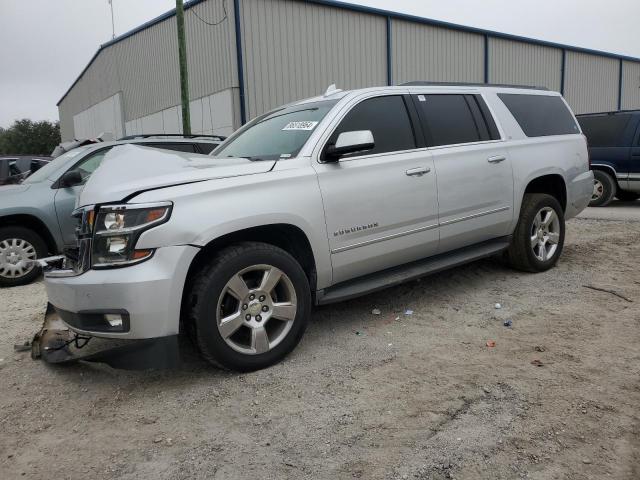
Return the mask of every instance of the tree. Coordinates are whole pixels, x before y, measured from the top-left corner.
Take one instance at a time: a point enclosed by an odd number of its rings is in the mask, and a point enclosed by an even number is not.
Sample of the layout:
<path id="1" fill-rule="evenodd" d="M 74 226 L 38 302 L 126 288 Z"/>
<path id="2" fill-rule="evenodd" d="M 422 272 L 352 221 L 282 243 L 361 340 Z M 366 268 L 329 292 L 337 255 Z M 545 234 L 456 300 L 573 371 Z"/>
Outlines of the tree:
<path id="1" fill-rule="evenodd" d="M 16 120 L 13 125 L 6 129 L 0 128 L 0 155 L 50 155 L 53 150 L 61 141 L 60 134 L 59 122 L 40 121 L 36 122 L 26 119 Z"/>

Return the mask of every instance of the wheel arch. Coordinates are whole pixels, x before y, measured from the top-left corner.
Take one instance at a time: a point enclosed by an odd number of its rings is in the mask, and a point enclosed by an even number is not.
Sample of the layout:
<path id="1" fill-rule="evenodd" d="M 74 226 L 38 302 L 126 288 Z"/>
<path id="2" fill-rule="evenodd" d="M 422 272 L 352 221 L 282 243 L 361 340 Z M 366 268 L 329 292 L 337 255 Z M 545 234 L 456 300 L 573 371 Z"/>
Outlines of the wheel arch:
<path id="1" fill-rule="evenodd" d="M 193 259 L 187 273 L 182 302 L 183 310 L 195 275 L 209 257 L 216 252 L 228 246 L 242 242 L 251 241 L 270 244 L 281 248 L 293 256 L 303 269 L 309 281 L 311 291 L 315 293 L 317 282 L 317 276 L 316 261 L 310 241 L 304 231 L 295 225 L 282 223 L 250 227 L 225 234 L 212 240 L 201 248 L 199 252 Z"/>
<path id="2" fill-rule="evenodd" d="M 0 228 L 10 226 L 18 226 L 32 230 L 40 236 L 44 241 L 50 254 L 54 254 L 58 253 L 59 249 L 54 236 L 44 222 L 36 216 L 28 214 L 14 214 L 0 217 Z"/>
<path id="3" fill-rule="evenodd" d="M 562 175 L 555 173 L 549 173 L 530 179 L 522 195 L 529 193 L 543 193 L 551 195 L 558 200 L 564 212 L 566 212 L 567 206 L 567 187 L 566 182 Z"/>
<path id="4" fill-rule="evenodd" d="M 617 176 L 617 172 L 613 166 L 605 164 L 591 164 L 591 170 L 595 170 L 602 171 L 611 175 L 614 182 L 617 188 L 619 188 L 618 178 Z"/>

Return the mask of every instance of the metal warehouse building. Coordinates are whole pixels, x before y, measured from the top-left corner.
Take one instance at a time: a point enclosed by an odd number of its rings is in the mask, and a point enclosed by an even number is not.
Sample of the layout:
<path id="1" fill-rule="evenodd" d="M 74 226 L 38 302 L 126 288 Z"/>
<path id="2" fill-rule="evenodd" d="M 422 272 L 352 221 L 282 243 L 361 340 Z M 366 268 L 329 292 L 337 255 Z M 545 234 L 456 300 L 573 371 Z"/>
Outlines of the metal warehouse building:
<path id="1" fill-rule="evenodd" d="M 332 82 L 344 89 L 402 83 L 416 80 L 536 85 L 562 92 L 576 113 L 596 112 L 640 108 L 640 59 L 557 44 L 326 0 L 193 0 L 185 6 L 192 131 L 203 134 L 229 134 L 247 120 L 283 103 L 320 94 Z M 101 46 L 83 71 L 58 103 L 63 140 L 94 136 L 102 132 L 111 132 L 116 138 L 129 134 L 181 132 L 180 92 L 175 11 L 171 11 Z"/>

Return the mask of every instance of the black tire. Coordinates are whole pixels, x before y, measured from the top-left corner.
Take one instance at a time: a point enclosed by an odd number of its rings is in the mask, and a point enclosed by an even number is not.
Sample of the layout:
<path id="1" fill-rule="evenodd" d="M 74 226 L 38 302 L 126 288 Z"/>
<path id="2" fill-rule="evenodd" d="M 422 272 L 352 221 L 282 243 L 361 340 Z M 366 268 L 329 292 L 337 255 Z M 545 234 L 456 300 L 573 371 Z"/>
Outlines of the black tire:
<path id="1" fill-rule="evenodd" d="M 223 249 L 203 265 L 195 275 L 188 298 L 187 315 L 188 328 L 195 343 L 204 358 L 216 366 L 237 371 L 251 371 L 265 368 L 278 362 L 294 349 L 302 337 L 310 319 L 311 311 L 311 293 L 308 279 L 298 262 L 288 252 L 269 244 L 254 242 L 244 242 Z M 219 331 L 217 314 L 218 302 L 225 293 L 225 287 L 230 279 L 241 271 L 255 265 L 269 265 L 282 271 L 290 280 L 296 295 L 296 309 L 294 318 L 290 329 L 277 345 L 263 353 L 242 353 L 229 346 Z M 249 329 L 244 326 L 239 329 Z M 238 301 L 239 305 L 244 302 Z"/>
<path id="2" fill-rule="evenodd" d="M 15 226 L 0 227 L 0 246 L 5 241 L 13 239 L 23 240 L 29 243 L 35 250 L 37 259 L 47 256 L 47 247 L 45 242 L 38 234 L 31 230 L 23 227 Z M 5 263 L 0 264 L 0 288 L 13 287 L 23 285 L 30 283 L 40 275 L 41 271 L 40 267 L 34 267 L 25 274 L 17 277 L 9 276 L 8 271 L 4 269 Z M 7 260 L 1 257 L 2 253 L 0 251 L 0 263 Z"/>
<path id="3" fill-rule="evenodd" d="M 630 202 L 638 200 L 640 198 L 640 194 L 623 190 L 618 189 L 615 196 L 621 201 L 626 202 Z"/>
<path id="4" fill-rule="evenodd" d="M 603 207 L 609 204 L 613 199 L 617 191 L 617 185 L 613 177 L 609 174 L 600 170 L 594 170 L 594 194 L 589 204 L 590 207 Z M 601 186 L 601 190 L 597 196 L 596 194 L 596 186 Z"/>
<path id="5" fill-rule="evenodd" d="M 565 234 L 564 214 L 560 204 L 556 198 L 547 194 L 524 194 L 518 223 L 512 238 L 511 244 L 506 253 L 507 262 L 515 269 L 531 272 L 540 272 L 545 271 L 555 266 L 562 252 Z M 537 214 L 545 208 L 551 208 L 555 213 L 558 220 L 558 238 L 555 251 L 548 259 L 544 260 L 538 258 L 532 245 L 532 238 L 537 229 L 534 224 Z"/>

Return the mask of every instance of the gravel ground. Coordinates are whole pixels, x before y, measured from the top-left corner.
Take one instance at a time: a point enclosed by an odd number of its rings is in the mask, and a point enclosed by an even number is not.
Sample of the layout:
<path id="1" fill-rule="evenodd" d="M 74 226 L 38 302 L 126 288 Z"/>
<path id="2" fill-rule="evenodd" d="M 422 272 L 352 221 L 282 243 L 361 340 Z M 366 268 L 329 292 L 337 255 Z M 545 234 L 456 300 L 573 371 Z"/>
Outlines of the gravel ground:
<path id="1" fill-rule="evenodd" d="M 162 372 L 127 372 L 89 363 L 54 367 L 31 360 L 27 353 L 14 352 L 14 345 L 28 340 L 40 326 L 46 299 L 42 283 L 0 291 L 0 359 L 0 478 L 69 479 L 333 479 L 352 478 L 375 479 L 640 479 L 640 270 L 640 222 L 575 219 L 569 222 L 564 256 L 555 270 L 535 275 L 510 271 L 495 260 L 486 260 L 349 302 L 317 309 L 302 344 L 281 364 L 260 372 L 241 375 L 221 372 L 195 359 L 181 369 Z M 606 293 L 583 288 L 583 284 L 613 289 L 633 302 Z M 513 327 L 502 326 L 510 318 Z"/>

